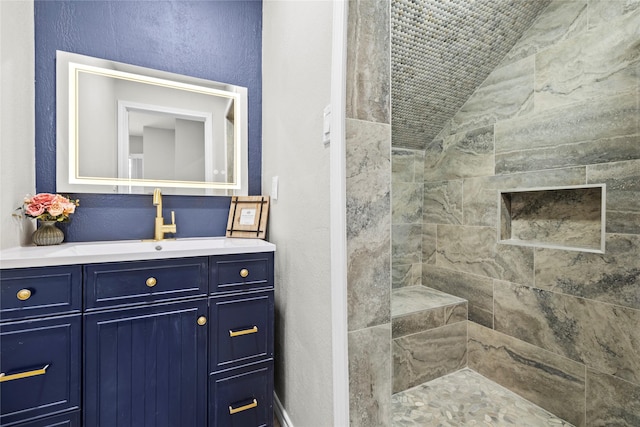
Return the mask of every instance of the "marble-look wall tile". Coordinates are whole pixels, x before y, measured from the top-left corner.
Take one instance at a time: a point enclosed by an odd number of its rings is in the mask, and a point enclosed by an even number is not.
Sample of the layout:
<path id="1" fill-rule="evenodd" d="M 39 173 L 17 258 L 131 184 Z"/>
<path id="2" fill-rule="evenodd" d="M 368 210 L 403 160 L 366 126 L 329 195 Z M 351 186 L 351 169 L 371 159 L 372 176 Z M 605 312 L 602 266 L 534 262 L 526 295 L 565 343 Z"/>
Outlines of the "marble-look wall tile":
<path id="1" fill-rule="evenodd" d="M 606 234 L 606 254 L 598 254 L 548 249 L 536 249 L 535 256 L 535 287 L 542 289 L 586 298 L 633 308 L 640 310 L 640 235 L 620 234 Z"/>
<path id="2" fill-rule="evenodd" d="M 471 321 L 493 328 L 493 283 L 491 279 L 441 268 L 429 265 L 423 267 L 423 276 L 422 281 L 424 286 L 428 286 L 464 299 L 468 300 L 468 317 Z"/>
<path id="3" fill-rule="evenodd" d="M 640 352 L 640 311 L 575 297 L 527 287 L 506 282 L 495 282 L 494 291 L 495 298 L 494 313 L 495 329 L 535 345 L 585 364 L 601 371 L 640 384 L 640 360 L 637 356 Z"/>
<path id="4" fill-rule="evenodd" d="M 587 389 L 586 400 L 587 408 L 586 415 L 589 427 L 608 427 L 612 426 L 621 427 L 635 427 L 640 426 L 640 385 L 632 384 L 614 377 L 591 369 L 587 369 Z"/>
<path id="5" fill-rule="evenodd" d="M 346 114 L 347 118 L 352 118 L 390 124 L 390 10 L 389 3 L 384 0 L 354 0 L 349 2 L 349 23 L 347 33 L 347 75 Z"/>
<path id="6" fill-rule="evenodd" d="M 422 224 L 423 214 L 423 201 L 424 185 L 421 183 L 392 183 L 392 224 Z"/>
<path id="7" fill-rule="evenodd" d="M 490 379 L 513 391 L 545 409 L 577 426 L 585 426 L 584 407 L 585 385 L 585 369 L 583 365 L 490 329 L 468 322 L 468 359 L 469 367 Z"/>
<path id="8" fill-rule="evenodd" d="M 577 103 L 519 118 L 498 122 L 495 127 L 496 174 L 501 174 L 621 161 L 640 158 L 639 133 L 640 110 L 637 101 L 637 90 L 620 96 L 593 99 L 584 103 Z"/>
<path id="9" fill-rule="evenodd" d="M 423 188 L 423 177 L 424 151 L 392 148 L 392 191 L 391 195 L 392 201 L 392 222 L 396 224 L 409 223 L 422 224 Z M 392 234 L 392 239 L 396 255 L 404 254 L 392 259 L 392 288 L 421 285 L 421 254 L 417 251 L 422 251 L 420 242 L 414 236 L 404 233 Z M 413 248 L 413 253 L 405 259 L 407 252 L 405 246 Z M 403 257 L 405 261 L 412 259 L 419 261 L 411 263 L 403 263 Z M 406 236 L 409 236 L 409 241 L 405 241 Z"/>
<path id="10" fill-rule="evenodd" d="M 420 153 L 418 151 L 405 149 L 392 148 L 391 154 L 392 182 L 393 184 L 398 183 L 410 183 L 415 182 L 415 175 L 416 153 Z"/>
<path id="11" fill-rule="evenodd" d="M 392 338 L 396 338 L 421 332 L 443 326 L 444 324 L 444 308 L 440 307 L 435 309 L 419 311 L 401 316 L 395 317 L 392 320 Z"/>
<path id="12" fill-rule="evenodd" d="M 440 182 L 425 182 L 424 189 L 423 222 L 435 224 L 461 224 L 463 219 L 462 214 L 462 202 L 463 196 L 462 189 L 463 181 L 444 181 Z"/>
<path id="13" fill-rule="evenodd" d="M 576 167 L 572 168 L 556 169 L 514 174 L 468 179 L 464 180 L 463 188 L 464 224 L 471 225 L 497 227 L 497 208 L 498 198 L 497 191 L 510 189 L 576 185 L 586 184 L 586 167 Z"/>
<path id="14" fill-rule="evenodd" d="M 391 417 L 392 370 L 390 313 L 391 309 L 391 153 L 390 96 L 390 28 L 389 3 L 384 0 L 355 0 L 348 3 L 346 102 L 346 148 L 347 290 L 349 355 L 349 402 L 351 427 L 389 426 Z"/>
<path id="15" fill-rule="evenodd" d="M 445 324 L 450 324 L 469 320 L 468 319 L 468 302 L 461 303 L 447 306 L 444 307 L 444 320 Z"/>
<path id="16" fill-rule="evenodd" d="M 415 152 L 415 156 L 414 157 L 415 161 L 414 166 L 414 178 L 415 182 L 424 183 L 425 165 L 425 154 L 426 154 L 424 150 L 420 150 Z"/>
<path id="17" fill-rule="evenodd" d="M 494 69 L 487 78 L 476 90 L 455 115 L 452 121 L 452 131 L 457 133 L 493 124 L 498 121 L 525 115 L 533 110 L 534 66 L 534 57 L 531 56 Z"/>
<path id="18" fill-rule="evenodd" d="M 392 372 L 391 365 L 392 361 L 391 348 L 391 324 L 386 324 L 370 328 L 349 332 L 348 337 L 349 365 L 350 423 L 351 427 L 389 426 L 391 417 Z"/>
<path id="19" fill-rule="evenodd" d="M 433 224 L 423 224 L 422 233 L 422 264 L 436 264 L 437 237 L 437 225 Z"/>
<path id="20" fill-rule="evenodd" d="M 568 0 L 555 0 L 538 17 L 532 25 L 524 34 L 503 60 L 503 65 L 534 54 L 549 46 L 573 36 L 586 29 L 587 25 L 587 7 L 586 0 L 566 1 Z"/>
<path id="21" fill-rule="evenodd" d="M 636 90 L 640 76 L 640 51 L 637 46 L 637 42 L 640 37 L 640 12 L 616 21 L 616 31 L 611 31 L 610 26 L 603 26 L 549 48 L 535 55 L 535 90 L 534 101 L 536 112 L 560 106 L 592 99 L 605 97 Z"/>
<path id="22" fill-rule="evenodd" d="M 392 280 L 392 289 L 401 288 L 399 287 L 409 286 L 412 277 L 411 264 L 400 264 L 392 262 L 391 268 Z"/>
<path id="23" fill-rule="evenodd" d="M 589 183 L 607 183 L 607 194 L 606 217 L 607 222 L 606 231 L 612 233 L 625 233 L 640 234 L 640 160 L 607 164 L 587 166 L 587 178 Z M 640 147 L 640 133 L 636 140 L 636 144 Z"/>
<path id="24" fill-rule="evenodd" d="M 393 340 L 393 394 L 461 369 L 467 365 L 467 327 L 466 322 L 459 322 L 419 333 L 398 338 Z"/>
<path id="25" fill-rule="evenodd" d="M 399 264 L 396 262 L 392 262 L 392 289 L 411 286 L 417 286 L 421 284 L 422 267 L 422 263 L 408 264 Z"/>
<path id="26" fill-rule="evenodd" d="M 347 291 L 347 301 L 348 325 L 349 331 L 390 322 L 390 303 L 391 283 L 389 259 L 389 241 L 383 241 L 375 245 L 371 243 L 356 247 L 352 243 L 347 243 L 348 249 L 347 278 L 348 282 Z"/>
<path id="27" fill-rule="evenodd" d="M 403 224 L 392 226 L 392 234 L 393 234 L 391 254 L 393 264 L 413 264 L 421 262 L 422 246 L 422 238 L 421 234 L 422 228 L 422 224 Z"/>
<path id="28" fill-rule="evenodd" d="M 375 238 L 383 233 L 388 234 L 390 219 L 390 125 L 346 119 L 346 175 L 347 211 L 347 239 L 359 238 L 365 235 L 370 238 Z"/>
<path id="29" fill-rule="evenodd" d="M 533 248 L 498 244 L 496 229 L 491 227 L 478 227 L 439 225 L 437 239 L 437 254 L 436 265 L 447 269 L 499 279 L 527 285 L 533 284 Z"/>
<path id="30" fill-rule="evenodd" d="M 456 133 L 452 131 L 453 127 L 453 118 L 452 118 L 445 120 L 442 125 L 443 127 L 440 131 L 432 141 L 444 140 L 445 138 L 454 134 Z"/>
<path id="31" fill-rule="evenodd" d="M 494 171 L 494 155 L 493 126 L 488 126 L 448 136 L 443 139 L 436 139 L 426 146 L 424 161 L 424 180 L 428 182 L 457 179 L 467 177 L 492 175 Z"/>
<path id="32" fill-rule="evenodd" d="M 640 0 L 588 0 L 589 27 L 591 28 L 602 25 L 603 26 L 611 26 L 613 21 L 621 17 L 625 17 L 629 14 L 640 12 Z"/>
<path id="33" fill-rule="evenodd" d="M 346 120 L 346 151 L 347 161 L 346 180 L 347 202 L 346 210 L 347 222 L 348 290 L 347 288 L 349 330 L 355 330 L 374 325 L 388 323 L 390 319 L 390 294 L 391 282 L 390 251 L 391 228 L 390 205 L 390 125 L 354 120 Z"/>

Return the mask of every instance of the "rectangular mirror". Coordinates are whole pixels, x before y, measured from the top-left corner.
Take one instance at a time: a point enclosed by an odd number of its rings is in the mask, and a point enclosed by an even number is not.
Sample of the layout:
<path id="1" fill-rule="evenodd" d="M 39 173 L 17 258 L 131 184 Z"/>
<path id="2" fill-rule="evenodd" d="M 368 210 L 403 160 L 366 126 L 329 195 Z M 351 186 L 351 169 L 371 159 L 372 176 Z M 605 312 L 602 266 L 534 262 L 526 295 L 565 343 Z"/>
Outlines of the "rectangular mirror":
<path id="1" fill-rule="evenodd" d="M 57 191 L 69 193 L 101 193 L 146 194 L 158 187 L 166 194 L 193 195 L 247 195 L 247 88 L 240 87 L 61 51 L 57 51 Z"/>

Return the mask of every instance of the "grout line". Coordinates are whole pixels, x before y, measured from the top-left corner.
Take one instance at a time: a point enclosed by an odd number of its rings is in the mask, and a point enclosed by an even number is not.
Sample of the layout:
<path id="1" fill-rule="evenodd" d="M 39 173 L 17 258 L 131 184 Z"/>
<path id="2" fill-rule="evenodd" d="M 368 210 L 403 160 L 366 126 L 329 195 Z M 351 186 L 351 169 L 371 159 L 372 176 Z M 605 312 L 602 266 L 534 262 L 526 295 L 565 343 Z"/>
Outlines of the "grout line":
<path id="1" fill-rule="evenodd" d="M 588 384 L 588 369 L 585 363 L 584 367 L 585 371 L 584 375 L 585 381 L 584 405 L 584 422 L 587 423 L 587 404 Z"/>
<path id="2" fill-rule="evenodd" d="M 493 279 L 492 282 L 492 330 L 496 331 L 495 330 L 495 319 L 496 315 L 495 310 L 495 304 L 496 296 L 495 298 L 496 290 L 496 279 Z"/>

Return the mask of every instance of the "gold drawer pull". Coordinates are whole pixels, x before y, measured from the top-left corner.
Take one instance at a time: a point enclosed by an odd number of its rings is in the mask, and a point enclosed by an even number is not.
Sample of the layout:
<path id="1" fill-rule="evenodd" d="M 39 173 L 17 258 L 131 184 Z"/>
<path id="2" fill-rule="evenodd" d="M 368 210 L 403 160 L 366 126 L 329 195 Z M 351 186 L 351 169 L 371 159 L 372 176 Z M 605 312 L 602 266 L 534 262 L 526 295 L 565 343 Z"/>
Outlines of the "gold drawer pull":
<path id="1" fill-rule="evenodd" d="M 250 334 L 257 333 L 258 331 L 258 327 L 256 326 L 251 327 L 253 328 L 243 330 L 235 331 L 229 330 L 230 337 L 235 337 Z"/>
<path id="2" fill-rule="evenodd" d="M 198 325 L 203 326 L 207 323 L 207 318 L 204 316 L 200 316 L 199 318 L 198 316 L 197 323 Z"/>
<path id="3" fill-rule="evenodd" d="M 28 300 L 31 296 L 32 294 L 31 290 L 27 289 L 22 289 L 18 291 L 16 295 L 19 300 L 24 301 Z"/>
<path id="4" fill-rule="evenodd" d="M 45 375 L 46 371 L 50 365 L 47 364 L 42 368 L 30 371 L 7 375 L 4 373 L 0 373 L 0 383 L 2 382 L 15 380 L 39 375 Z"/>
<path id="5" fill-rule="evenodd" d="M 258 406 L 258 403 L 256 399 L 253 399 L 253 402 L 249 404 L 240 407 L 234 408 L 231 406 L 229 406 L 229 412 L 231 415 L 250 409 L 254 408 Z"/>
<path id="6" fill-rule="evenodd" d="M 149 287 L 154 287 L 157 283 L 157 282 L 156 278 L 152 277 L 149 277 L 146 281 L 146 285 Z"/>
<path id="7" fill-rule="evenodd" d="M 244 278 L 248 277 L 249 273 L 249 270 L 245 268 L 242 268 L 239 273 L 242 278 Z"/>

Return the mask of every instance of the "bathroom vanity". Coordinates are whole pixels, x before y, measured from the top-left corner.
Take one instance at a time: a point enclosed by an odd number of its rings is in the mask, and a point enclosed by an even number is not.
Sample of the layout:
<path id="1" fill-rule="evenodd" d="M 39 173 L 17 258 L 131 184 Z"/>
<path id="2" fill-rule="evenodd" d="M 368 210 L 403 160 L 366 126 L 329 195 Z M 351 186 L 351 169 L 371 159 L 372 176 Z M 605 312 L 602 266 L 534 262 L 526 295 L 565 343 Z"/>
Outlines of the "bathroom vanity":
<path id="1" fill-rule="evenodd" d="M 246 239 L 211 238 L 153 242 L 117 242 L 65 244 L 53 247 L 16 248 L 2 253 L 0 316 L 1 375 L 0 380 L 0 426 L 32 427 L 54 426 L 271 426 L 273 417 L 273 342 L 274 296 L 273 262 L 275 246 L 262 240 Z"/>

